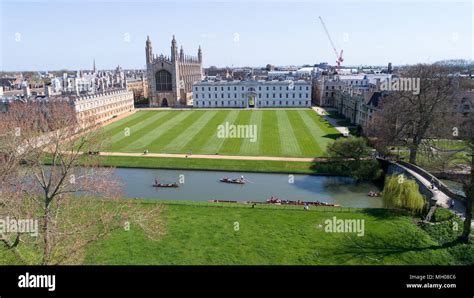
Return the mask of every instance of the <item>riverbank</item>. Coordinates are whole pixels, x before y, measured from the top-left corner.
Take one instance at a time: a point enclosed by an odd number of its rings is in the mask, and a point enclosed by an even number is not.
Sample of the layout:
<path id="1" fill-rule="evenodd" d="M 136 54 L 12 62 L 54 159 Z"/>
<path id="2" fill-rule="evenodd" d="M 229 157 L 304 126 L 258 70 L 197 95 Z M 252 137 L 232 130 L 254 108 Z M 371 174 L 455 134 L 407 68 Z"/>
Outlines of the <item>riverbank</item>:
<path id="1" fill-rule="evenodd" d="M 156 239 L 151 239 L 139 225 L 131 224 L 129 229 L 118 229 L 102 239 L 87 246 L 81 263 L 89 265 L 279 265 L 452 265 L 456 264 L 469 265 L 474 264 L 474 245 L 454 244 L 447 243 L 446 239 L 455 237 L 460 231 L 449 230 L 450 225 L 431 225 L 427 228 L 418 226 L 410 216 L 403 212 L 385 209 L 375 209 L 315 207 L 306 212 L 299 206 L 258 205 L 254 206 L 244 204 L 172 201 L 129 200 L 139 205 L 142 210 L 153 210 L 160 204 L 160 213 L 156 215 L 160 223 L 159 229 L 164 232 Z M 333 220 L 363 221 L 363 230 L 356 232 L 332 232 L 326 228 Z M 16 264 L 11 254 L 2 247 L 0 251 L 0 264 L 7 265 Z"/>
<path id="2" fill-rule="evenodd" d="M 411 217 L 391 210 L 377 209 L 367 209 L 339 208 L 327 209 L 313 208 L 309 211 L 289 206 L 258 205 L 253 208 L 249 205 L 235 204 L 222 204 L 187 202 L 163 202 L 163 217 L 165 235 L 157 241 L 151 241 L 139 227 L 132 226 L 130 231 L 117 231 L 105 240 L 88 247 L 84 260 L 84 264 L 134 265 L 138 264 L 149 265 L 408 265 L 423 264 L 430 265 L 465 264 L 472 263 L 474 252 L 472 246 L 458 245 L 451 247 L 444 247 L 421 228 L 414 224 Z M 335 233 L 326 231 L 327 220 L 331 221 L 335 218 L 345 220 L 364 220 L 364 235 L 358 237 L 356 233 Z"/>
<path id="3" fill-rule="evenodd" d="M 206 170 L 215 171 L 236 171 L 262 173 L 302 174 L 319 175 L 340 175 L 345 176 L 348 174 L 333 166 L 329 161 L 313 162 L 289 161 L 261 160 L 245 160 L 223 159 L 187 158 L 151 157 L 137 156 L 94 156 L 98 164 L 106 167 L 129 168 L 158 169 Z M 43 162 L 49 166 L 52 162 L 47 159 Z M 81 160 L 78 160 L 79 165 Z"/>
<path id="4" fill-rule="evenodd" d="M 190 154 L 168 153 L 146 153 L 118 152 L 98 152 L 98 155 L 103 156 L 109 156 L 132 157 L 148 157 L 175 158 L 198 159 L 208 159 L 231 160 L 238 160 L 261 161 L 279 161 L 302 162 L 324 162 L 328 160 L 328 158 L 313 158 L 291 157 L 265 156 L 226 155 L 214 154 Z"/>

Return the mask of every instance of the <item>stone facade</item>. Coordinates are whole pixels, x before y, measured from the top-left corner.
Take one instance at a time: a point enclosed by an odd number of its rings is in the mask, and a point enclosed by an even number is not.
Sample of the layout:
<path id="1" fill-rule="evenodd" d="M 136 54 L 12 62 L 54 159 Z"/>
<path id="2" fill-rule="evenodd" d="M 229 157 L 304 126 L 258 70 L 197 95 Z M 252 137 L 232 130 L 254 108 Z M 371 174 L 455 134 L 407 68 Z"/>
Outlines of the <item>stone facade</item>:
<path id="1" fill-rule="evenodd" d="M 192 83 L 203 80 L 202 55 L 201 47 L 199 47 L 197 57 L 193 56 L 185 55 L 182 46 L 178 55 L 178 49 L 174 35 L 171 44 L 171 56 L 165 56 L 162 54 L 158 56 L 153 54 L 151 41 L 148 36 L 146 43 L 146 56 L 147 74 L 149 89 L 150 107 L 159 107 L 183 105 L 189 104 L 192 99 Z"/>
<path id="2" fill-rule="evenodd" d="M 73 99 L 72 103 L 75 109 L 78 118 L 92 120 L 96 124 L 110 120 L 122 114 L 133 111 L 134 107 L 134 103 L 133 92 L 123 89 L 121 90 L 111 91 L 93 95 L 81 96 Z"/>
<path id="3" fill-rule="evenodd" d="M 204 81 L 198 82 L 193 85 L 193 107 L 198 108 L 228 107 L 231 108 L 261 108 L 284 107 L 311 107 L 311 82 L 303 80 L 293 81 L 280 81 L 276 80 L 270 81 L 258 80 L 248 80 L 244 81 L 236 80 L 231 81 Z"/>
<path id="4" fill-rule="evenodd" d="M 126 89 L 133 92 L 135 101 L 145 98 L 149 98 L 149 87 L 148 80 L 144 78 L 139 78 L 141 79 L 133 80 L 127 80 L 126 83 Z"/>

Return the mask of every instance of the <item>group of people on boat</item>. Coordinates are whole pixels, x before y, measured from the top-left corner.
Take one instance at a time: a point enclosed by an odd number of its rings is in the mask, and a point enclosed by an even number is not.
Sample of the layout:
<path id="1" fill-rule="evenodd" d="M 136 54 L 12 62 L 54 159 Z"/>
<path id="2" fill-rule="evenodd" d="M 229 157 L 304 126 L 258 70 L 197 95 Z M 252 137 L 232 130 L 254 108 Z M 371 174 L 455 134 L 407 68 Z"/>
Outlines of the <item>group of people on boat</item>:
<path id="1" fill-rule="evenodd" d="M 267 203 L 272 204 L 279 204 L 298 205 L 303 205 L 305 206 L 304 210 L 309 210 L 309 206 L 311 205 L 316 206 L 340 206 L 338 205 L 324 202 L 316 201 L 310 202 L 298 200 L 296 201 L 286 200 L 282 200 L 273 196 L 266 200 Z"/>
<path id="2" fill-rule="evenodd" d="M 232 179 L 228 177 L 224 177 L 220 179 L 221 182 L 230 183 L 243 184 L 245 183 L 245 179 L 244 176 L 239 177 L 241 178 L 236 178 Z"/>
<path id="3" fill-rule="evenodd" d="M 367 195 L 370 197 L 379 197 L 380 195 L 380 193 L 375 191 L 369 191 L 369 193 Z"/>
<path id="4" fill-rule="evenodd" d="M 155 184 L 152 186 L 157 187 L 178 187 L 178 184 L 176 183 L 159 183 L 158 179 L 155 176 Z"/>
<path id="5" fill-rule="evenodd" d="M 266 200 L 267 203 L 277 204 L 281 204 L 283 202 L 288 203 L 284 200 L 280 200 L 282 199 L 274 198 L 273 196 Z"/>
<path id="6" fill-rule="evenodd" d="M 304 202 L 304 204 L 317 206 L 339 206 L 341 205 L 329 203 L 326 202 L 316 201 L 314 202 Z"/>
<path id="7" fill-rule="evenodd" d="M 340 207 L 340 205 L 317 201 L 313 202 L 310 201 L 306 202 L 298 200 L 299 201 L 282 200 L 272 196 L 272 197 L 266 200 L 267 205 L 268 204 L 285 205 L 292 205 L 305 206 L 303 207 L 305 211 L 310 210 L 310 206 L 323 206 L 336 207 Z M 258 203 L 262 203 L 264 202 L 247 201 L 243 201 L 221 200 L 217 200 L 213 199 L 215 200 L 209 200 L 209 202 L 220 203 L 232 203 L 251 204 L 253 209 Z"/>

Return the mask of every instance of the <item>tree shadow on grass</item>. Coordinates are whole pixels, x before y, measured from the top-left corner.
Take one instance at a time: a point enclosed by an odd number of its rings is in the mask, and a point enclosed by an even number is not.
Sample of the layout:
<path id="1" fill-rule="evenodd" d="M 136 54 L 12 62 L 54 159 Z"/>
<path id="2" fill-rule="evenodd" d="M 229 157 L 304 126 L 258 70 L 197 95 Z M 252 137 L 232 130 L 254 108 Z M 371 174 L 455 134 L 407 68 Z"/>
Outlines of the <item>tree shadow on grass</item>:
<path id="1" fill-rule="evenodd" d="M 341 134 L 337 133 L 338 134 L 327 134 L 323 136 L 323 138 L 327 138 L 335 140 L 341 137 Z"/>
<path id="2" fill-rule="evenodd" d="M 420 240 L 417 235 L 404 234 L 404 238 L 398 238 L 388 237 L 386 238 L 376 237 L 372 235 L 366 235 L 360 238 L 356 236 L 352 236 L 346 235 L 347 241 L 344 241 L 338 248 L 334 255 L 350 258 L 368 259 L 376 263 L 383 263 L 384 258 L 408 252 L 422 252 L 426 251 L 448 249 L 461 244 L 461 243 L 458 239 L 441 245 L 437 244 L 433 245 L 427 245 Z"/>
<path id="3" fill-rule="evenodd" d="M 369 215 L 378 219 L 386 219 L 388 220 L 396 218 L 403 216 L 410 216 L 410 213 L 404 210 L 395 209 L 375 208 L 367 208 L 360 211 L 363 213 L 367 215 Z"/>

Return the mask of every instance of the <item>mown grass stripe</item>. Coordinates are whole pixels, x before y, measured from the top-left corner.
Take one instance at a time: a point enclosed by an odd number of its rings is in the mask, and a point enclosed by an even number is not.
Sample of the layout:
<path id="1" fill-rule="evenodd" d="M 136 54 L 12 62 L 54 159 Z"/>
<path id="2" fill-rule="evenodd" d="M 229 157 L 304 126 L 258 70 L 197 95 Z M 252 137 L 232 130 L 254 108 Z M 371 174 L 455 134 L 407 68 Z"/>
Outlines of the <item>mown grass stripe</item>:
<path id="1" fill-rule="evenodd" d="M 137 146 L 144 150 L 148 150 L 151 152 L 156 152 L 160 147 L 160 137 L 175 127 L 181 124 L 186 119 L 194 113 L 191 111 L 173 111 L 169 112 L 174 116 L 172 118 L 162 124 L 151 131 L 149 133 L 130 145 L 130 148 L 137 147 Z"/>
<path id="2" fill-rule="evenodd" d="M 239 152 L 245 136 L 236 135 L 236 136 L 231 138 L 229 137 L 225 138 L 224 142 L 221 147 L 219 152 L 225 154 L 236 154 Z M 248 125 L 250 120 L 252 111 L 242 110 L 237 117 L 233 123 L 229 121 L 229 125 L 235 125 L 236 129 L 240 125 Z"/>
<path id="3" fill-rule="evenodd" d="M 303 155 L 306 156 L 316 156 L 322 153 L 316 141 L 312 137 L 310 128 L 309 130 L 302 119 L 297 111 L 288 111 L 287 114 L 293 130 L 293 133 L 295 136 Z"/>
<path id="4" fill-rule="evenodd" d="M 320 143 L 321 143 L 320 147 L 323 153 L 323 157 L 327 155 L 326 152 L 327 146 L 331 143 L 336 139 L 342 136 L 340 132 L 320 116 L 315 113 L 309 112 L 307 114 L 312 121 L 311 127 L 314 127 L 322 132 L 319 138 Z"/>
<path id="5" fill-rule="evenodd" d="M 152 111 L 146 112 L 139 111 L 130 116 L 113 123 L 102 128 L 101 131 L 103 133 L 107 136 L 111 137 L 124 131 L 125 128 L 134 125 L 143 121 L 146 119 L 151 117 L 155 115 Z"/>
<path id="6" fill-rule="evenodd" d="M 147 149 L 153 152 L 170 152 L 168 151 L 164 151 L 164 148 L 174 141 L 179 136 L 187 131 L 192 131 L 192 127 L 195 122 L 206 112 L 204 111 L 194 111 L 189 113 L 191 114 L 183 120 L 177 125 L 169 129 L 151 143 L 149 144 Z"/>
<path id="7" fill-rule="evenodd" d="M 255 127 L 256 131 L 254 130 L 256 134 L 255 139 L 256 137 L 255 142 L 252 142 L 252 140 L 248 138 L 243 139 L 243 141 L 240 148 L 239 154 L 244 155 L 258 155 L 259 153 L 259 142 L 261 142 L 262 132 L 262 121 L 263 111 L 253 111 L 251 114 L 250 120 L 249 121 L 249 125 L 251 125 Z"/>
<path id="8" fill-rule="evenodd" d="M 187 128 L 178 136 L 167 145 L 162 151 L 173 153 L 179 153 L 183 152 L 183 148 L 185 148 L 189 142 L 191 142 L 193 138 L 203 130 L 214 117 L 217 113 L 217 111 L 197 111 L 201 116 L 198 120 L 191 124 L 191 126 Z"/>
<path id="9" fill-rule="evenodd" d="M 201 147 L 201 151 L 202 153 L 213 154 L 220 152 L 220 149 L 223 144 L 225 139 L 223 138 L 219 138 L 217 134 L 218 130 L 218 125 L 225 125 L 225 122 L 234 123 L 236 119 L 240 112 L 241 111 L 235 110 L 231 110 L 223 120 L 214 127 L 210 127 L 209 129 L 211 134 L 209 138 L 207 140 L 203 147 Z"/>
<path id="10" fill-rule="evenodd" d="M 138 152 L 143 151 L 142 148 L 136 147 L 138 148 L 130 148 L 129 146 L 144 136 L 149 134 L 152 130 L 164 123 L 170 119 L 174 116 L 171 112 L 167 111 L 160 111 L 155 114 L 158 118 L 152 122 L 136 130 L 128 136 L 126 138 L 125 136 L 117 142 L 112 145 L 109 150 L 114 151 L 129 152 Z M 127 146 L 129 149 L 126 151 Z"/>
<path id="11" fill-rule="evenodd" d="M 323 137 L 327 134 L 324 129 L 322 129 L 320 125 L 315 125 L 315 120 L 312 116 L 313 112 L 309 111 L 298 111 L 299 115 L 304 123 L 307 129 L 310 133 L 313 138 L 314 142 L 318 144 L 319 151 L 322 155 L 326 150 L 327 145 L 331 142 L 331 139 L 325 138 Z M 318 115 L 313 115 L 313 116 L 317 116 Z"/>
<path id="12" fill-rule="evenodd" d="M 262 125 L 260 130 L 261 134 L 259 140 L 259 154 L 265 156 L 281 156 L 281 146 L 280 135 L 278 132 L 278 122 L 276 112 L 275 110 L 270 110 L 263 113 Z"/>
<path id="13" fill-rule="evenodd" d="M 212 154 L 219 153 L 233 155 L 297 156 L 325 156 L 327 145 L 341 135 L 330 124 L 309 109 L 251 110 L 236 110 L 197 110 L 175 111 L 141 111 L 109 125 L 104 128 L 110 136 L 104 143 L 111 142 L 104 151 L 133 152 L 143 152 L 146 148 L 151 152 Z M 258 125 L 256 145 L 245 138 L 223 139 L 217 137 L 217 126 L 226 123 L 238 125 Z M 125 127 L 130 129 L 130 136 L 125 136 L 124 131 Z"/>
<path id="14" fill-rule="evenodd" d="M 165 116 L 167 114 L 162 112 L 163 113 L 154 113 L 153 112 L 152 117 L 149 117 L 143 118 L 141 122 L 135 123 L 136 124 L 126 126 L 124 129 L 113 135 L 110 139 L 112 143 L 120 142 L 123 138 L 127 138 L 126 134 L 125 136 L 125 131 L 128 127 L 129 131 L 129 136 L 138 132 L 143 128 L 146 127 L 151 124 L 156 122 L 159 119 Z M 133 123 L 128 123 L 131 124 Z"/>
<path id="15" fill-rule="evenodd" d="M 227 110 L 223 111 L 218 111 L 206 125 L 203 129 L 202 129 L 182 148 L 182 152 L 187 153 L 191 152 L 200 153 L 206 153 L 202 149 L 216 133 L 217 127 L 219 125 L 224 121 L 229 114 L 231 110 Z"/>
<path id="16" fill-rule="evenodd" d="M 276 112 L 278 124 L 278 132 L 280 136 L 281 152 L 283 156 L 300 156 L 302 153 L 295 135 L 291 126 L 291 124 L 288 118 L 287 111 L 283 110 L 277 110 Z"/>
<path id="17" fill-rule="evenodd" d="M 150 112 L 141 111 L 137 111 L 131 115 L 127 116 L 127 117 L 114 122 L 107 125 L 101 128 L 100 130 L 105 133 L 106 132 L 110 131 L 121 125 L 133 120 L 137 118 L 141 118 L 141 117 Z"/>

